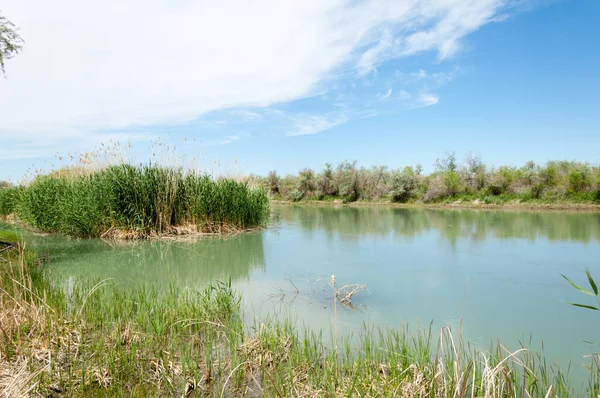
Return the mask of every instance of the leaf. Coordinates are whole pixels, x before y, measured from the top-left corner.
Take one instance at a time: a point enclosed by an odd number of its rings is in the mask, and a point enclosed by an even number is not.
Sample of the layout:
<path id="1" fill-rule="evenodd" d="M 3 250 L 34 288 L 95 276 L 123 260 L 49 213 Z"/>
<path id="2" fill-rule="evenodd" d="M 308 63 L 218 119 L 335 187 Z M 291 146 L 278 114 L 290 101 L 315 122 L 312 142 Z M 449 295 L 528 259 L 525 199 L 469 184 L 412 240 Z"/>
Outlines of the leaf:
<path id="1" fill-rule="evenodd" d="M 595 294 L 598 295 L 598 289 L 596 284 L 589 270 L 590 269 L 586 269 L 586 274 L 588 278 L 588 280 Z"/>
<path id="2" fill-rule="evenodd" d="M 578 290 L 583 293 L 591 296 L 595 296 L 595 294 L 587 290 L 582 288 L 576 284 L 568 278 L 565 275 L 561 274 L 563 277 L 565 279 L 575 288 Z"/>
<path id="3" fill-rule="evenodd" d="M 589 309 L 592 310 L 600 311 L 600 308 L 595 307 L 593 306 L 582 304 L 575 303 L 569 302 L 566 303 L 573 306 Z"/>

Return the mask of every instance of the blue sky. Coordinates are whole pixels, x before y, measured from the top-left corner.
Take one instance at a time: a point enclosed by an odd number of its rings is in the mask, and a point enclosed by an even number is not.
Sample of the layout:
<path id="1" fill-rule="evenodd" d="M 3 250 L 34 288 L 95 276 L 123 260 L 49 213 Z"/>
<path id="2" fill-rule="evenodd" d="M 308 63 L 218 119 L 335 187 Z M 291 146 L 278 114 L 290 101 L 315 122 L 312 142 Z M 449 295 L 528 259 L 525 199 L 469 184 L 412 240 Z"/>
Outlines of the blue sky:
<path id="1" fill-rule="evenodd" d="M 26 42 L 23 53 L 7 63 L 7 76 L 0 83 L 0 179 L 19 180 L 29 167 L 48 169 L 62 165 L 53 155 L 83 152 L 111 139 L 132 144 L 131 160 L 149 160 L 151 141 L 158 138 L 177 146 L 177 153 L 201 159 L 201 167 L 211 169 L 217 161 L 220 172 L 265 173 L 274 168 L 284 175 L 306 167 L 321 169 L 326 162 L 358 160 L 361 165 L 385 164 L 393 168 L 420 163 L 429 172 L 437 158 L 452 150 L 462 159 L 470 150 L 490 165 L 511 164 L 520 165 L 529 160 L 542 163 L 550 159 L 582 160 L 600 165 L 600 27 L 600 2 L 596 0 L 531 1 L 488 0 L 368 1 L 282 1 L 277 8 L 267 1 L 252 4 L 231 0 L 222 5 L 132 1 L 128 8 L 115 1 L 80 4 L 73 0 L 62 0 L 52 7 L 39 0 L 38 7 L 26 7 L 18 1 L 2 6 L 2 13 L 19 25 Z M 102 22 L 107 17 L 114 18 L 114 32 L 107 32 Z M 151 33 L 154 20 L 165 26 Z"/>

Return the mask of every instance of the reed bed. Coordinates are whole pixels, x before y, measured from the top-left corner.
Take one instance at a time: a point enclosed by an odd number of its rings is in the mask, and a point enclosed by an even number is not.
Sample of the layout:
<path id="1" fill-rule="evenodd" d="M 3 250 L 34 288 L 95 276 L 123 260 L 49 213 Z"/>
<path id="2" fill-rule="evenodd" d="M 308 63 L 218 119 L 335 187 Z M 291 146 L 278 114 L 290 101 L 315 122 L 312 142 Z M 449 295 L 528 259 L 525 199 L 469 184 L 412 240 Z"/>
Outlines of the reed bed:
<path id="1" fill-rule="evenodd" d="M 247 183 L 228 179 L 214 179 L 202 174 L 181 168 L 155 165 L 141 165 L 119 164 L 89 171 L 76 169 L 64 170 L 36 177 L 29 185 L 20 187 L 0 189 L 0 216 L 15 213 L 22 220 L 43 231 L 61 233 L 77 237 L 105 237 L 136 238 L 156 235 L 190 233 L 218 233 L 239 231 L 260 227 L 265 223 L 269 212 L 268 198 L 263 190 L 250 188 Z"/>
<path id="2" fill-rule="evenodd" d="M 203 289 L 180 289 L 174 285 L 162 290 L 144 285 L 124 286 L 112 280 L 104 280 L 93 284 L 52 280 L 40 272 L 34 257 L 19 242 L 11 250 L 0 255 L 2 289 L 0 295 L 0 396 L 157 396 L 270 397 L 562 397 L 598 395 L 598 363 L 593 360 L 589 386 L 578 392 L 568 385 L 568 375 L 544 362 L 543 358 L 522 348 L 511 351 L 498 342 L 483 350 L 465 344 L 458 333 L 445 328 L 440 331 L 364 327 L 356 337 L 349 334 L 334 339 L 282 319 L 260 319 L 249 325 L 243 325 L 239 297 L 229 283 L 214 283 Z"/>

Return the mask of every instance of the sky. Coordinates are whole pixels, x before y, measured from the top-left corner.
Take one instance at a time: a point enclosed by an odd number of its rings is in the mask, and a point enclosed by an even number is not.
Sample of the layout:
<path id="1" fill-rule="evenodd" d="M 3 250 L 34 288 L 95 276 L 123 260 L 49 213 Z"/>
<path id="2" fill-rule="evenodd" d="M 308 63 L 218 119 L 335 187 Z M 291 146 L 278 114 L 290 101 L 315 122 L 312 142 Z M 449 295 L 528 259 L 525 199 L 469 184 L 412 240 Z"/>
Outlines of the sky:
<path id="1" fill-rule="evenodd" d="M 541 164 L 551 159 L 581 160 L 600 165 L 600 0 L 211 0 L 89 0 L 0 0 L 0 13 L 16 24 L 25 42 L 22 52 L 6 63 L 6 76 L 0 79 L 0 180 L 18 181 L 33 170 L 48 170 L 68 164 L 69 156 L 117 141 L 127 147 L 127 158 L 132 162 L 151 161 L 157 139 L 176 147 L 177 155 L 195 159 L 197 167 L 222 173 L 265 174 L 271 169 L 287 175 L 308 166 L 319 171 L 325 164 L 357 159 L 361 166 L 386 165 L 392 168 L 421 164 L 425 171 L 432 171 L 436 159 L 454 150 L 460 161 L 471 151 L 489 165 L 521 165 L 530 160 Z"/>

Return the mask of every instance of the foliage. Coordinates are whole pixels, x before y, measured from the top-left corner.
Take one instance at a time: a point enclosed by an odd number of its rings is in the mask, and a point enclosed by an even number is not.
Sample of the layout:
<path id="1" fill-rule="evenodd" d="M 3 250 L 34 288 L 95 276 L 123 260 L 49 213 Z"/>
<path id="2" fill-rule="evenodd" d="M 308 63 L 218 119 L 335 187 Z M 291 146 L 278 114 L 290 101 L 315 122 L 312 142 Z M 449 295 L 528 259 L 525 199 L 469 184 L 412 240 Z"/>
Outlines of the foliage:
<path id="1" fill-rule="evenodd" d="M 406 202 L 412 195 L 416 185 L 415 177 L 415 173 L 412 167 L 406 167 L 402 172 L 396 171 L 392 172 L 390 186 L 390 197 L 393 202 Z"/>
<path id="2" fill-rule="evenodd" d="M 587 304 L 575 303 L 569 302 L 568 304 L 579 307 L 597 311 L 600 311 L 600 298 L 599 291 L 597 285 L 590 272 L 588 268 L 585 271 L 587 278 L 589 284 L 592 291 L 583 288 L 564 275 L 562 275 L 573 287 L 582 293 L 595 298 L 597 303 L 593 305 Z"/>
<path id="3" fill-rule="evenodd" d="M 281 179 L 277 173 L 277 172 L 273 170 L 271 171 L 270 171 L 267 177 L 267 191 L 269 194 L 276 195 L 280 193 L 280 183 Z"/>
<path id="4" fill-rule="evenodd" d="M 201 231 L 220 231 L 224 229 L 246 229 L 262 225 L 268 217 L 268 200 L 263 190 L 249 188 L 247 183 L 226 179 L 217 180 L 178 168 L 123 164 L 111 166 L 86 174 L 59 174 L 38 176 L 29 186 L 2 191 L 0 195 L 0 209 L 4 213 L 15 211 L 21 219 L 42 230 L 81 237 L 97 237 L 112 229 L 135 231 L 142 236 L 170 232 L 173 227 L 193 225 Z M 18 190 L 19 195 L 5 193 Z"/>
<path id="5" fill-rule="evenodd" d="M 333 184 L 334 176 L 334 171 L 332 166 L 330 163 L 326 163 L 324 170 L 319 174 L 317 178 L 318 192 L 318 197 L 321 199 L 326 196 L 334 196 L 338 194 L 337 187 Z"/>
<path id="6" fill-rule="evenodd" d="M 342 161 L 338 166 L 335 173 L 334 178 L 335 183 L 338 187 L 338 195 L 345 198 L 349 201 L 356 201 L 360 196 L 358 176 L 357 166 L 356 168 L 357 161 L 350 162 L 346 161 Z"/>
<path id="7" fill-rule="evenodd" d="M 437 158 L 435 167 L 438 172 L 457 172 L 457 160 L 455 155 L 455 151 L 447 154 L 444 158 Z"/>
<path id="8" fill-rule="evenodd" d="M 448 191 L 444 175 L 439 174 L 432 177 L 428 180 L 427 190 L 423 198 L 424 202 L 429 202 L 434 201 L 448 197 L 450 194 Z"/>
<path id="9" fill-rule="evenodd" d="M 299 200 L 306 196 L 311 196 L 315 194 L 317 184 L 314 171 L 308 168 L 302 169 L 299 174 L 299 177 L 296 188 L 298 199 Z"/>
<path id="10" fill-rule="evenodd" d="M 5 185 L 0 185 L 0 216 L 6 216 L 10 214 L 15 212 L 22 191 L 19 187 L 15 187 L 6 183 Z"/>
<path id="11" fill-rule="evenodd" d="M 22 48 L 23 40 L 18 33 L 18 30 L 13 23 L 9 21 L 6 17 L 0 15 L 0 74 L 5 74 L 5 61 L 14 57 Z"/>
<path id="12" fill-rule="evenodd" d="M 317 173 L 310 169 L 304 169 L 297 175 L 289 175 L 277 181 L 278 190 L 275 194 L 276 172 L 271 172 L 268 177 L 258 180 L 268 192 L 280 198 L 294 201 L 307 200 L 331 200 L 338 198 L 347 202 L 359 200 L 370 201 L 386 198 L 393 202 L 423 201 L 427 202 L 450 201 L 467 197 L 472 200 L 488 203 L 503 203 L 507 201 L 531 201 L 545 203 L 561 201 L 578 203 L 585 202 L 600 202 L 600 167 L 581 162 L 559 161 L 550 161 L 543 165 L 539 165 L 531 161 L 521 167 L 511 166 L 488 167 L 480 158 L 469 153 L 461 165 L 453 152 L 436 161 L 434 172 L 428 175 L 421 175 L 421 166 L 390 169 L 385 166 L 359 167 L 356 161 L 342 161 L 335 168 L 328 162 L 322 171 Z"/>

